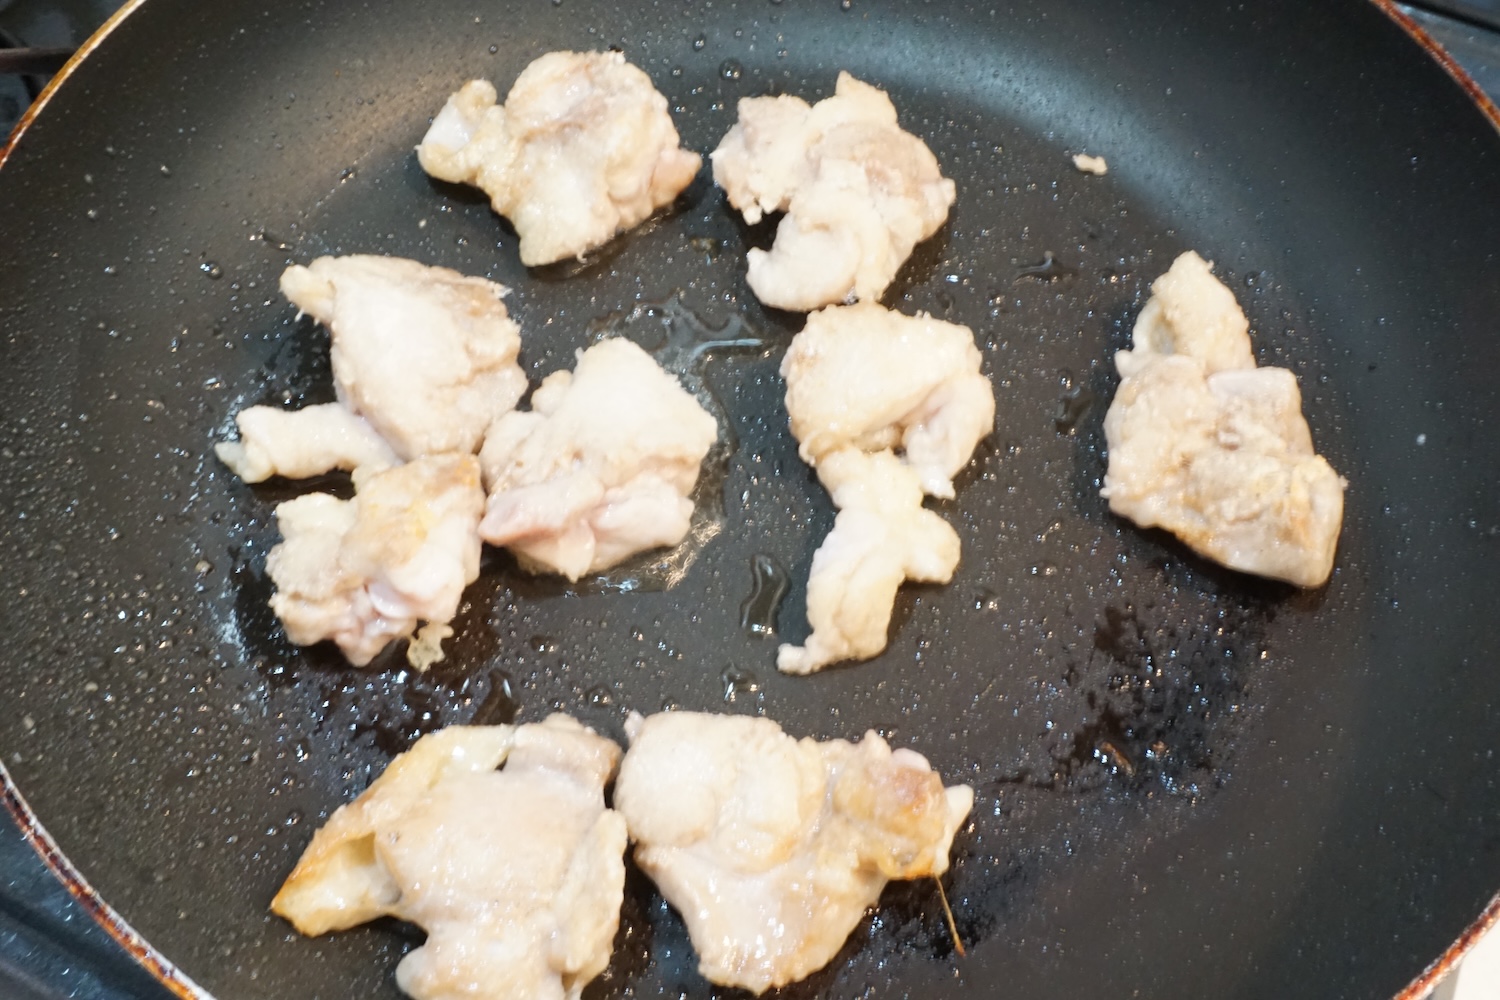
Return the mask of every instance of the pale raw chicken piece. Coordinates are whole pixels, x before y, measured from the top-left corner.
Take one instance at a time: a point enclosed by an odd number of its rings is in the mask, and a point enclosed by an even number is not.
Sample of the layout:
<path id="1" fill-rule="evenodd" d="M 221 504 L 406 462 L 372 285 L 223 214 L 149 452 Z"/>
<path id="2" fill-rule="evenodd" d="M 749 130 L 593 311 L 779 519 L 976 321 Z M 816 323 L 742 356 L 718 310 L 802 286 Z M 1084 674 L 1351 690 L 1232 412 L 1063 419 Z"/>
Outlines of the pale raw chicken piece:
<path id="1" fill-rule="evenodd" d="M 916 474 L 888 451 L 873 454 L 847 449 L 826 455 L 817 472 L 839 510 L 832 530 L 814 555 L 807 590 L 807 616 L 813 630 L 803 647 L 784 644 L 778 650 L 777 667 L 785 673 L 808 674 L 843 659 L 870 659 L 884 649 L 897 590 L 906 579 L 946 584 L 960 560 L 960 541 L 954 529 L 937 514 L 922 507 L 923 493 Z"/>
<path id="2" fill-rule="evenodd" d="M 521 334 L 501 301 L 508 289 L 487 280 L 401 258 L 355 255 L 317 258 L 308 266 L 291 266 L 281 276 L 281 290 L 294 305 L 331 329 L 331 368 L 339 400 L 356 416 L 362 418 L 403 460 L 449 452 L 476 453 L 491 422 L 512 409 L 526 389 L 526 379 L 517 362 Z"/>
<path id="3" fill-rule="evenodd" d="M 536 266 L 583 255 L 672 202 L 699 172 L 701 156 L 679 148 L 679 136 L 668 113 L 666 99 L 654 87 L 649 77 L 618 53 L 551 52 L 535 60 L 519 76 L 501 106 L 494 86 L 483 80 L 472 80 L 448 99 L 416 151 L 424 171 L 441 180 L 478 186 L 489 196 L 495 211 L 511 220 L 520 238 L 520 258 L 525 265 Z"/>
<path id="4" fill-rule="evenodd" d="M 830 307 L 811 314 L 784 356 L 780 371 L 787 384 L 786 405 L 803 460 L 816 467 L 825 455 L 851 446 L 868 452 L 899 447 L 931 496 L 953 498 L 952 477 L 967 464 L 978 441 L 992 431 L 995 414 L 994 390 L 980 370 L 981 356 L 969 327 L 937 320 L 924 313 L 910 318 L 870 302 L 846 307 Z"/>
<path id="5" fill-rule="evenodd" d="M 304 646 L 331 638 L 355 666 L 365 665 L 389 642 L 412 635 L 419 622 L 427 622 L 407 656 L 421 670 L 442 656 L 437 644 L 451 632 L 446 625 L 456 614 L 463 589 L 477 578 L 481 548 L 478 526 L 484 503 L 479 463 L 473 455 L 424 457 L 401 466 L 356 476 L 357 495 L 349 502 L 316 492 L 277 505 L 276 515 L 284 540 L 269 553 L 266 566 L 276 589 L 269 602 L 293 643 Z"/>
<path id="6" fill-rule="evenodd" d="M 693 508 L 691 495 L 703 460 L 719 434 L 716 420 L 640 347 L 625 339 L 608 339 L 580 352 L 574 372 L 558 371 L 547 377 L 532 396 L 532 410 L 507 413 L 494 424 L 480 453 L 490 500 L 480 531 L 485 541 L 510 548 L 529 569 L 563 574 L 571 580 L 612 566 L 635 553 L 679 543 L 689 530 Z"/>
<path id="7" fill-rule="evenodd" d="M 890 879 L 937 877 L 947 870 L 952 839 L 973 806 L 973 790 L 964 784 L 946 788 L 923 756 L 909 749 L 893 750 L 872 730 L 860 742 L 795 740 L 766 718 L 671 712 L 627 721 L 631 742 L 615 786 L 614 801 L 636 842 L 635 859 L 685 920 L 705 978 L 758 993 L 801 979 L 830 962 Z"/>
<path id="8" fill-rule="evenodd" d="M 304 479 L 335 469 L 352 471 L 358 468 L 376 469 L 398 464 L 399 459 L 384 440 L 364 421 L 339 403 L 329 403 L 288 411 L 266 406 L 253 406 L 239 412 L 235 418 L 240 441 L 219 443 L 215 447 L 216 455 L 246 483 L 261 482 L 273 476 Z"/>
<path id="9" fill-rule="evenodd" d="M 626 826 L 621 815 L 604 807 L 603 789 L 619 761 L 619 747 L 564 715 L 553 715 L 543 723 L 518 726 L 453 726 L 422 737 L 353 802 L 339 808 L 316 834 L 271 906 L 308 936 L 344 929 L 387 915 L 418 924 L 429 934 L 425 944 L 407 954 L 396 968 L 397 985 L 418 1000 L 572 1000 L 608 965 L 623 896 Z"/>
<path id="10" fill-rule="evenodd" d="M 770 252 L 752 248 L 748 254 L 748 283 L 761 301 L 777 308 L 805 311 L 836 303 L 879 299 L 917 243 L 931 236 L 944 222 L 957 194 L 954 183 L 942 176 L 938 162 L 924 142 L 899 127 L 896 111 L 886 93 L 841 71 L 834 96 L 812 105 L 795 96 L 744 98 L 738 103 L 738 120 L 711 155 L 716 183 L 725 190 L 730 204 L 752 225 L 768 213 L 787 211 Z"/>
<path id="11" fill-rule="evenodd" d="M 1134 374 L 1155 360 L 1179 353 L 1200 360 L 1208 373 L 1255 368 L 1255 362 L 1248 333 L 1248 321 L 1231 291 L 1212 274 L 1212 265 L 1191 250 L 1180 255 L 1166 272 L 1152 284 L 1152 295 L 1140 313 L 1133 328 L 1132 350 L 1117 352 L 1114 362 L 1123 378 Z"/>
<path id="12" fill-rule="evenodd" d="M 1344 482 L 1314 449 L 1294 375 L 1283 368 L 1265 367 L 1205 374 L 1203 362 L 1176 355 L 1157 360 L 1123 381 L 1104 421 L 1110 463 L 1102 492 L 1113 510 L 1145 527 L 1160 527 L 1173 533 L 1199 553 L 1232 568 L 1311 588 L 1323 584 L 1331 573 L 1342 518 Z"/>

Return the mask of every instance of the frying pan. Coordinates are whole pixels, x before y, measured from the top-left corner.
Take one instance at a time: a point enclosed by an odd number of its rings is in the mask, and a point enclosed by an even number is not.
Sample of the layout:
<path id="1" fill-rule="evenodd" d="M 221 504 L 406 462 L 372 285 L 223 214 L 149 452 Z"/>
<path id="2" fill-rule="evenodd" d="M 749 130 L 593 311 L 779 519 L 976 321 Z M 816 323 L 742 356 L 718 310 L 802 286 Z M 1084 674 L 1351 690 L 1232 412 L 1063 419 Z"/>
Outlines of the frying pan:
<path id="1" fill-rule="evenodd" d="M 629 708 L 765 712 L 795 734 L 853 738 L 874 727 L 978 790 L 972 825 L 958 837 L 948 891 L 969 957 L 956 957 L 931 885 L 894 885 L 835 962 L 786 996 L 1388 997 L 1399 992 L 1478 918 L 1500 881 L 1494 722 L 1500 691 L 1500 502 L 1497 497 L 1500 134 L 1460 88 L 1383 9 L 1361 2 L 911 2 L 521 3 L 214 4 L 151 0 L 121 19 L 8 149 L 0 184 L 6 250 L 0 266 L 0 530 L 6 558 L 0 736 L 6 766 L 58 843 L 104 898 L 191 978 L 221 998 L 396 996 L 390 969 L 419 935 L 393 922 L 317 940 L 300 939 L 264 908 L 317 824 L 422 732 L 451 722 L 533 720 L 559 708 L 618 738 Z M 783 638 L 805 636 L 802 581 L 833 512 L 787 434 L 776 364 L 801 318 L 761 309 L 743 283 L 743 250 L 773 233 L 738 223 L 703 178 L 664 216 L 581 263 L 526 272 L 513 234 L 473 192 L 428 181 L 411 152 L 442 99 L 467 77 L 507 84 L 540 52 L 614 46 L 649 72 L 670 99 L 686 146 L 710 150 L 732 122 L 738 97 L 771 92 L 826 96 L 840 68 L 885 87 L 960 188 L 950 223 L 909 261 L 886 301 L 972 325 L 999 395 L 998 427 L 941 511 L 963 536 L 964 560 L 951 586 L 904 589 L 884 656 L 804 679 L 776 675 L 772 641 L 741 628 L 753 557 L 773 556 L 794 581 L 776 622 Z M 721 528 L 671 589 L 532 580 L 494 553 L 464 606 L 446 663 L 417 676 L 394 655 L 355 671 L 327 649 L 288 646 L 265 607 L 273 506 L 306 484 L 239 485 L 209 454 L 241 406 L 328 399 L 325 336 L 278 297 L 275 279 L 288 263 L 348 251 L 402 254 L 507 283 L 532 379 L 563 366 L 600 329 L 651 342 L 709 336 L 731 321 L 761 349 L 710 352 L 700 376 L 722 405 L 734 449 L 709 490 Z M 1310 593 L 1229 573 L 1109 515 L 1098 494 L 1112 365 L 1153 278 L 1187 247 L 1213 260 L 1249 313 L 1258 357 L 1297 373 L 1318 447 L 1351 484 L 1336 573 Z M 680 920 L 632 873 L 614 962 L 591 996 L 721 995 L 698 978 Z M 1105 154 L 1106 178 L 1075 172 L 1074 151 Z M 1022 274 L 1050 253 L 1067 268 Z"/>

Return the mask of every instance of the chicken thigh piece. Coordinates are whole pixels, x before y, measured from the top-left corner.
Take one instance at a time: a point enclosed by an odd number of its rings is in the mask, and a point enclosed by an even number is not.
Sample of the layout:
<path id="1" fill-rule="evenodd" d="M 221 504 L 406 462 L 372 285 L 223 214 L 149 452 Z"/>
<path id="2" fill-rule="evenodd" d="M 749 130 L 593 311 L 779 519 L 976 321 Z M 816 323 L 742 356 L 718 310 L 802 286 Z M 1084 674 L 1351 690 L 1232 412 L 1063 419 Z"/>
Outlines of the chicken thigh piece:
<path id="1" fill-rule="evenodd" d="M 408 659 L 420 670 L 441 658 L 439 644 L 458 608 L 463 589 L 477 578 L 481 547 L 478 526 L 484 503 L 479 463 L 473 455 L 424 457 L 401 466 L 356 476 L 357 495 L 348 502 L 323 493 L 308 494 L 277 505 L 276 514 L 284 540 L 267 555 L 267 571 L 277 589 L 269 601 L 292 643 L 305 646 L 331 638 L 355 666 L 364 666 L 392 640 L 411 636 L 421 620 L 427 622 L 408 653 Z"/>
<path id="2" fill-rule="evenodd" d="M 580 352 L 575 370 L 554 372 L 532 394 L 532 410 L 507 413 L 493 425 L 480 456 L 489 492 L 488 509 L 479 530 L 485 541 L 510 548 L 529 569 L 560 573 L 571 580 L 608 568 L 639 552 L 679 543 L 689 530 L 693 509 L 691 495 L 703 460 L 719 435 L 716 420 L 642 348 L 625 339 L 608 339 Z"/>
<path id="3" fill-rule="evenodd" d="M 834 306 L 812 313 L 784 356 L 780 371 L 787 384 L 786 405 L 803 460 L 816 467 L 826 455 L 850 446 L 867 452 L 899 447 L 929 495 L 953 498 L 952 477 L 967 464 L 978 441 L 993 430 L 996 406 L 992 385 L 980 371 L 981 356 L 969 327 L 937 320 L 924 313 L 910 318 L 870 302 L 851 306 Z"/>
<path id="4" fill-rule="evenodd" d="M 1331 573 L 1342 517 L 1345 482 L 1314 449 L 1295 378 L 1287 369 L 1255 366 L 1245 316 L 1230 290 L 1211 274 L 1211 265 L 1188 250 L 1158 280 L 1134 327 L 1132 349 L 1114 356 L 1122 381 L 1104 421 L 1109 465 L 1102 490 L 1113 511 L 1145 527 L 1164 527 L 1202 555 L 1235 569 L 1308 587 L 1322 586 Z"/>
<path id="5" fill-rule="evenodd" d="M 1203 362 L 1176 354 L 1154 362 L 1123 381 L 1104 421 L 1110 463 L 1102 492 L 1113 510 L 1144 527 L 1164 527 L 1202 555 L 1235 569 L 1310 587 L 1322 585 L 1331 573 L 1342 516 L 1344 482 L 1314 449 L 1294 375 L 1284 368 L 1266 367 L 1205 373 Z"/>
<path id="6" fill-rule="evenodd" d="M 699 972 L 714 983 L 761 992 L 802 979 L 830 962 L 889 880 L 938 876 L 947 870 L 952 839 L 972 807 L 973 790 L 964 784 L 946 788 L 923 756 L 909 749 L 893 750 L 872 730 L 860 742 L 795 740 L 769 719 L 675 711 L 626 721 L 631 740 L 615 788 L 614 801 L 636 843 L 635 859 L 683 917 L 699 959 Z"/>
<path id="7" fill-rule="evenodd" d="M 529 267 L 581 256 L 671 203 L 698 173 L 702 157 L 681 147 L 664 98 L 654 87 L 649 77 L 617 52 L 589 53 L 551 52 L 535 60 L 519 75 L 502 106 L 494 86 L 483 80 L 471 81 L 449 98 L 416 150 L 426 173 L 441 180 L 478 186 L 489 196 L 495 211 L 511 220 L 520 238 L 520 259 Z"/>
<path id="8" fill-rule="evenodd" d="M 1248 321 L 1230 290 L 1212 274 L 1212 265 L 1191 250 L 1179 255 L 1167 272 L 1154 281 L 1151 295 L 1135 322 L 1132 335 L 1132 350 L 1116 352 L 1115 364 L 1122 377 L 1133 375 L 1155 360 L 1179 353 L 1200 360 L 1208 373 L 1227 370 L 1251 369 L 1256 366 L 1248 333 Z"/>
<path id="9" fill-rule="evenodd" d="M 502 303 L 508 289 L 487 280 L 401 258 L 356 255 L 316 258 L 309 266 L 292 266 L 281 275 L 281 290 L 295 306 L 329 328 L 331 335 L 331 365 L 339 400 L 356 416 L 363 419 L 402 460 L 448 452 L 476 453 L 491 422 L 512 409 L 526 389 L 526 378 L 517 361 L 521 334 Z"/>
<path id="10" fill-rule="evenodd" d="M 343 929 L 387 915 L 419 924 L 428 934 L 426 942 L 403 957 L 395 975 L 401 990 L 420 1000 L 577 1000 L 586 984 L 607 967 L 623 901 L 626 826 L 621 815 L 604 807 L 603 789 L 619 762 L 619 747 L 561 714 L 540 723 L 517 726 L 454 726 L 423 736 L 353 802 L 339 808 L 316 834 L 271 906 L 307 936 Z"/>
<path id="11" fill-rule="evenodd" d="M 771 251 L 752 249 L 748 255 L 748 282 L 762 303 L 784 309 L 806 311 L 835 303 L 879 299 L 917 243 L 931 236 L 944 222 L 957 194 L 953 181 L 942 177 L 938 161 L 922 140 L 900 128 L 894 106 L 884 92 L 844 72 L 839 75 L 834 96 L 812 105 L 795 96 L 744 98 L 738 104 L 738 120 L 711 155 L 715 180 L 748 223 L 755 224 L 767 213 L 786 211 Z"/>
<path id="12" fill-rule="evenodd" d="M 960 541 L 956 532 L 939 515 L 922 507 L 923 493 L 916 474 L 888 451 L 870 454 L 846 448 L 826 456 L 817 471 L 839 510 L 833 529 L 814 554 L 807 591 L 807 615 L 813 630 L 802 647 L 784 644 L 778 649 L 777 666 L 783 673 L 808 674 L 841 660 L 873 658 L 885 648 L 896 594 L 904 580 L 946 583 L 959 563 Z"/>
<path id="13" fill-rule="evenodd" d="M 399 459 L 386 442 L 365 421 L 337 402 L 288 411 L 268 406 L 253 406 L 239 412 L 235 418 L 240 441 L 219 443 L 214 447 L 218 457 L 246 483 L 257 483 L 277 475 L 295 479 L 312 477 L 332 470 L 379 469 L 398 464 Z"/>

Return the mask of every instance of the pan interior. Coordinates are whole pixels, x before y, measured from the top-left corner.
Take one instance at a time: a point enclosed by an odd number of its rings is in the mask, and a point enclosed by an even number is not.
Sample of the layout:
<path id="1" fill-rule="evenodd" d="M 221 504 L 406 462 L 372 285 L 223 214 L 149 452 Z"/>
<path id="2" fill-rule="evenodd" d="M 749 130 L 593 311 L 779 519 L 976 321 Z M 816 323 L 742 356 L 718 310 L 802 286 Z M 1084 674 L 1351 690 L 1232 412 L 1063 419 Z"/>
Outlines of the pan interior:
<path id="1" fill-rule="evenodd" d="M 1500 308 L 1494 201 L 1471 197 L 1495 176 L 1500 140 L 1394 26 L 1365 5 L 1110 5 L 736 4 L 627 11 L 575 1 L 505 10 L 458 4 L 311 5 L 294 16 L 155 0 L 138 10 L 60 92 L 0 174 L 0 215 L 20 252 L 2 265 L 0 530 L 10 551 L 10 667 L 0 673 L 0 746 L 43 821 L 116 908 L 192 976 L 221 997 L 397 995 L 389 969 L 421 935 L 392 923 L 309 942 L 264 910 L 316 825 L 421 733 L 454 722 L 534 721 L 559 709 L 618 739 L 627 710 L 764 712 L 796 735 L 854 738 L 873 728 L 978 791 L 947 887 L 970 958 L 957 960 L 931 885 L 895 885 L 835 962 L 787 995 L 951 994 L 955 989 L 1242 997 L 1390 995 L 1452 939 L 1500 881 L 1500 852 L 1483 828 L 1499 804 L 1481 735 L 1492 718 L 1496 542 L 1494 340 L 1476 335 Z M 996 430 L 940 511 L 961 533 L 965 558 L 951 586 L 904 588 L 884 656 L 802 679 L 774 671 L 774 642 L 741 626 L 756 556 L 776 559 L 793 581 L 777 617 L 778 638 L 804 637 L 803 581 L 833 512 L 787 431 L 777 364 L 800 319 L 760 308 L 743 282 L 743 251 L 774 232 L 738 223 L 705 176 L 671 210 L 582 263 L 525 271 L 512 232 L 475 193 L 427 180 L 411 151 L 447 92 L 474 75 L 505 85 L 541 51 L 619 46 L 667 93 L 686 146 L 708 151 L 732 122 L 738 97 L 774 92 L 825 97 L 839 68 L 890 89 L 907 128 L 928 140 L 960 194 L 948 225 L 908 262 L 886 303 L 973 326 L 1000 403 Z M 700 371 L 734 442 L 709 491 L 718 527 L 675 587 L 571 586 L 530 578 L 493 552 L 467 600 L 445 663 L 417 676 L 392 655 L 359 672 L 328 649 L 289 647 L 266 609 L 273 506 L 307 485 L 241 486 L 210 455 L 243 405 L 328 399 L 327 337 L 279 298 L 279 271 L 325 253 L 392 253 L 504 282 L 534 382 L 603 331 L 653 344 L 737 334 L 761 345 L 712 351 Z M 1337 572 L 1326 589 L 1306 593 L 1224 571 L 1109 515 L 1098 494 L 1112 365 L 1152 280 L 1188 247 L 1212 259 L 1249 314 L 1259 361 L 1295 371 L 1319 449 L 1352 483 Z M 633 872 L 615 961 L 590 995 L 707 995 L 679 920 Z M 1077 150 L 1108 157 L 1104 179 L 1073 170 Z M 1067 273 L 1024 274 L 1051 254 Z"/>

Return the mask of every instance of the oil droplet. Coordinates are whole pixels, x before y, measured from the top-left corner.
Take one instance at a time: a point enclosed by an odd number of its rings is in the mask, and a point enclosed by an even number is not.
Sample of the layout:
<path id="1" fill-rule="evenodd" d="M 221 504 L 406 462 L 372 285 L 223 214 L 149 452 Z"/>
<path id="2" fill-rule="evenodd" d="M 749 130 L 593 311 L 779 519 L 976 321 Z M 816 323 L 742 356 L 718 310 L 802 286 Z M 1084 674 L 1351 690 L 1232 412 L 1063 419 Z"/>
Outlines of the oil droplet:
<path id="1" fill-rule="evenodd" d="M 1020 269 L 1017 274 L 1016 281 L 1030 278 L 1046 282 L 1077 274 L 1077 268 L 1068 265 L 1056 257 L 1054 253 L 1047 250 L 1041 263 Z"/>
<path id="2" fill-rule="evenodd" d="M 694 51 L 702 51 L 706 46 L 706 37 L 701 34 L 692 41 L 692 47 Z"/>
<path id="3" fill-rule="evenodd" d="M 613 690 L 606 685 L 598 685 L 586 691 L 585 698 L 590 705 L 604 707 L 615 705 L 615 696 Z"/>
<path id="4" fill-rule="evenodd" d="M 1055 427 L 1059 433 L 1072 436 L 1075 432 L 1078 424 L 1091 408 L 1095 396 L 1086 386 L 1079 384 L 1065 390 L 1058 401 L 1054 414 Z"/>
<path id="5" fill-rule="evenodd" d="M 840 0 L 839 6 L 841 10 L 846 12 L 851 10 L 853 6 L 853 0 Z"/>
<path id="6" fill-rule="evenodd" d="M 491 54 L 497 54 L 499 50 L 498 45 L 492 44 L 488 47 L 488 52 Z"/>
<path id="7" fill-rule="evenodd" d="M 723 699 L 725 703 L 735 704 L 741 695 L 759 695 L 761 688 L 758 678 L 753 672 L 735 667 L 728 667 L 721 674 L 721 679 L 723 683 Z"/>
<path id="8" fill-rule="evenodd" d="M 343 169 L 338 176 L 338 179 L 341 184 L 353 179 L 357 173 L 356 168 L 351 166 Z"/>
<path id="9" fill-rule="evenodd" d="M 200 265 L 200 270 L 208 276 L 212 280 L 217 280 L 223 277 L 223 270 L 216 262 L 205 262 Z"/>
<path id="10" fill-rule="evenodd" d="M 753 636 L 770 636 L 776 633 L 775 621 L 779 606 L 789 587 L 789 575 L 782 565 L 772 556 L 765 554 L 758 554 L 752 557 L 752 571 L 753 581 L 751 594 L 741 603 L 740 616 L 740 626 Z"/>
<path id="11" fill-rule="evenodd" d="M 741 79 L 744 71 L 741 63 L 733 59 L 727 59 L 719 66 L 719 73 L 722 79 L 733 81 L 737 81 Z"/>
<path id="12" fill-rule="evenodd" d="M 470 721 L 474 725 L 510 724 L 518 713 L 520 705 L 514 695 L 510 675 L 502 670 L 493 670 L 490 674 L 489 691 L 479 705 Z"/>

